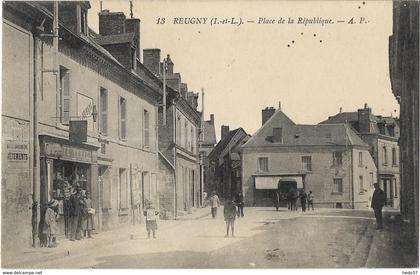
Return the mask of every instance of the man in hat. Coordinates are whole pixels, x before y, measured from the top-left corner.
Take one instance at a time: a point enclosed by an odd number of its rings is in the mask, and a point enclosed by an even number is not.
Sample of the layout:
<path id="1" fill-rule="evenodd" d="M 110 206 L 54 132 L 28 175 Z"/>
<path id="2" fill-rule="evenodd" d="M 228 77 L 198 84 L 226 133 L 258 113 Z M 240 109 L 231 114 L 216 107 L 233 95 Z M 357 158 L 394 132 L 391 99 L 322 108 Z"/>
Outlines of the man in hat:
<path id="1" fill-rule="evenodd" d="M 70 239 L 71 241 L 80 240 L 81 238 L 81 230 L 83 213 L 82 213 L 84 206 L 84 198 L 81 192 L 82 190 L 81 186 L 76 186 L 76 193 L 72 194 L 70 198 L 70 214 L 69 212 L 71 219 L 71 230 Z"/>
<path id="2" fill-rule="evenodd" d="M 209 200 L 210 206 L 211 208 L 212 218 L 215 218 L 217 215 L 217 209 L 220 205 L 220 201 L 218 196 L 217 195 L 215 190 L 214 192 L 213 190 L 212 195 Z"/>
<path id="3" fill-rule="evenodd" d="M 374 191 L 371 204 L 371 208 L 373 208 L 376 220 L 377 226 L 377 230 L 382 230 L 383 228 L 382 211 L 383 205 L 384 207 L 386 201 L 386 197 L 384 191 L 380 189 L 380 188 L 378 183 L 374 183 L 374 185 L 375 191 Z"/>

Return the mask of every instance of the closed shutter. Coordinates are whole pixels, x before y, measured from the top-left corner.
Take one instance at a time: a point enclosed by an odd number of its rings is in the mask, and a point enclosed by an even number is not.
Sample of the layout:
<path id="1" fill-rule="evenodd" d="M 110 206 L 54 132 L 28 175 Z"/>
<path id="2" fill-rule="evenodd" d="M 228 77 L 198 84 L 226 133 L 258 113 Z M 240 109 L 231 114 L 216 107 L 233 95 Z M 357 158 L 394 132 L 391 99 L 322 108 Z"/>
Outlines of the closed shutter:
<path id="1" fill-rule="evenodd" d="M 63 68 L 60 69 L 61 99 L 61 123 L 66 125 L 69 124 L 70 116 L 70 100 L 71 96 L 70 93 L 70 74 L 68 70 Z"/>
<path id="2" fill-rule="evenodd" d="M 150 141 L 149 124 L 149 112 L 146 110 L 144 110 L 144 119 L 143 117 L 144 125 L 144 145 L 145 147 L 149 147 L 150 145 Z"/>
<path id="3" fill-rule="evenodd" d="M 111 182 L 110 169 L 104 169 L 101 171 L 102 173 L 101 177 L 100 175 L 100 180 L 102 184 L 102 208 L 105 209 L 110 209 L 112 208 L 111 204 L 112 198 L 112 189 Z"/>
<path id="4" fill-rule="evenodd" d="M 108 97 L 107 90 L 101 88 L 100 95 L 100 133 L 106 135 L 107 133 L 107 121 L 108 101 Z"/>
<path id="5" fill-rule="evenodd" d="M 120 97 L 119 107 L 120 117 L 120 138 L 123 140 L 125 140 L 127 136 L 126 133 L 127 128 L 126 127 L 126 99 Z"/>

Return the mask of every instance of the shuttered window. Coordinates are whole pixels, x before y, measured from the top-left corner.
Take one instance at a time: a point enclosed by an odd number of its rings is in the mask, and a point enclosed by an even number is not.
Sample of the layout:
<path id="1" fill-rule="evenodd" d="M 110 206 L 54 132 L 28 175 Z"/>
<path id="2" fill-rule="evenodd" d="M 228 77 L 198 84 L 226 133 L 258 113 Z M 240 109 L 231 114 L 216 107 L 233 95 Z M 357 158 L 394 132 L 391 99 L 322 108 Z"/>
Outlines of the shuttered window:
<path id="1" fill-rule="evenodd" d="M 121 140 L 126 140 L 127 136 L 126 120 L 127 120 L 126 101 L 126 99 L 122 97 L 120 97 L 119 100 L 119 136 Z"/>
<path id="2" fill-rule="evenodd" d="M 100 133 L 104 135 L 107 135 L 108 131 L 107 130 L 108 119 L 107 121 L 108 115 L 108 91 L 105 89 L 101 87 L 100 90 Z"/>
<path id="3" fill-rule="evenodd" d="M 144 147 L 149 147 L 150 145 L 150 133 L 149 128 L 150 124 L 149 117 L 149 112 L 146 110 L 144 110 L 143 113 L 143 135 Z"/>
<path id="4" fill-rule="evenodd" d="M 70 88 L 70 75 L 69 70 L 64 67 L 60 66 L 60 100 L 60 117 L 61 123 L 67 125 L 69 124 L 70 116 L 70 101 L 71 97 Z"/>

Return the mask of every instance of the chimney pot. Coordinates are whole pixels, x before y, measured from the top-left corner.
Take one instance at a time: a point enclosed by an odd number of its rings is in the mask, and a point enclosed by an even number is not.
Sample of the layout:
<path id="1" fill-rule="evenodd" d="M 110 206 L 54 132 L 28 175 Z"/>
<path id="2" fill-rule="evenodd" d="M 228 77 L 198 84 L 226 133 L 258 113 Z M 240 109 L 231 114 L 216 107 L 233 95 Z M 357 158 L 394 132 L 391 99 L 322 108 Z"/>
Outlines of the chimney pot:
<path id="1" fill-rule="evenodd" d="M 275 111 L 274 107 L 266 107 L 266 108 L 262 110 L 262 125 L 264 125 L 269 118 L 275 113 Z"/>
<path id="2" fill-rule="evenodd" d="M 342 113 L 342 107 L 339 108 L 339 113 Z"/>
<path id="3" fill-rule="evenodd" d="M 278 107 L 281 112 L 281 101 L 279 101 L 278 106 Z"/>
<path id="4" fill-rule="evenodd" d="M 230 129 L 229 131 L 229 126 L 227 125 L 222 125 L 221 128 L 221 139 L 226 138 L 224 137 L 228 136 Z"/>
<path id="5" fill-rule="evenodd" d="M 366 109 L 368 108 L 368 104 L 366 102 L 364 105 L 365 110 Z"/>
<path id="6" fill-rule="evenodd" d="M 210 121 L 211 125 L 214 125 L 214 114 L 210 114 Z"/>

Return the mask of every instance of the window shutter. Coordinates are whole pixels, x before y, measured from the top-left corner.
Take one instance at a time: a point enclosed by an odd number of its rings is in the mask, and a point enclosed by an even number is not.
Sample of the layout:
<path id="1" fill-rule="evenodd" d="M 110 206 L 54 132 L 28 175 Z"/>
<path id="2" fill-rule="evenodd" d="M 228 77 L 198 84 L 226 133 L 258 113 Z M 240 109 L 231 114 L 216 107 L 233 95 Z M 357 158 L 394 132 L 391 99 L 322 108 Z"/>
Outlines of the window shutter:
<path id="1" fill-rule="evenodd" d="M 122 99 L 121 106 L 121 137 L 122 139 L 126 139 L 127 135 L 126 120 L 126 114 L 127 116 L 126 109 L 126 101 L 123 97 Z"/>
<path id="2" fill-rule="evenodd" d="M 69 124 L 70 116 L 70 73 L 67 71 L 61 70 L 60 73 L 65 74 L 62 76 L 61 95 L 61 123 L 64 124 L 68 125 Z"/>
<path id="3" fill-rule="evenodd" d="M 149 112 L 146 110 L 145 109 L 143 113 L 144 115 L 144 146 L 148 146 L 150 145 L 149 142 L 150 141 L 149 126 L 150 121 L 149 120 Z"/>
<path id="4" fill-rule="evenodd" d="M 110 169 L 106 169 L 102 175 L 101 177 L 102 185 L 102 197 L 103 201 L 102 206 L 103 209 L 111 209 L 111 198 L 112 190 L 111 186 Z"/>
<path id="5" fill-rule="evenodd" d="M 106 90 L 105 89 L 101 89 L 100 96 L 100 130 L 101 134 L 107 134 L 107 120 L 108 102 L 108 95 Z"/>

